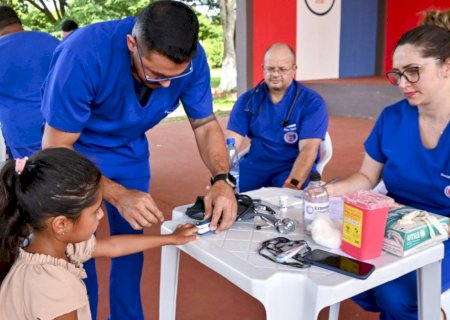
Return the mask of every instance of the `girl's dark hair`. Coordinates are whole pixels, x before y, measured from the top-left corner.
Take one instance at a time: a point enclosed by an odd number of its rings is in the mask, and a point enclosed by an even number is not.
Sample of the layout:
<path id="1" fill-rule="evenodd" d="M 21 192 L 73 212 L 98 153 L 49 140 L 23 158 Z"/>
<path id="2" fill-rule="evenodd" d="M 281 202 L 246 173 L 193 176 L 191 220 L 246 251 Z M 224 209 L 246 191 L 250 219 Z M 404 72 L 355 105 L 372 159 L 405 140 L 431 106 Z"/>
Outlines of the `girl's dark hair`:
<path id="1" fill-rule="evenodd" d="M 93 162 L 76 152 L 65 148 L 52 148 L 35 153 L 31 158 L 27 160 L 23 171 L 19 173 L 15 171 L 15 160 L 6 161 L 0 172 L 0 263 L 11 265 L 15 260 L 21 240 L 29 236 L 32 230 L 41 230 L 44 226 L 46 219 L 62 215 L 74 220 L 79 217 L 83 209 L 93 205 L 97 199 L 102 175 Z"/>
<path id="2" fill-rule="evenodd" d="M 443 63 L 450 55 L 450 29 L 431 24 L 423 25 L 410 30 L 403 34 L 397 43 L 396 48 L 401 45 L 410 44 L 416 47 L 418 47 L 421 52 L 423 57 L 432 57 L 438 59 Z"/>
<path id="3" fill-rule="evenodd" d="M 144 8 L 140 13 L 133 31 L 142 42 L 146 50 L 150 51 L 154 50 L 167 57 L 175 63 L 181 63 L 189 61 L 196 54 L 199 28 L 199 23 L 196 15 L 190 7 L 183 3 L 176 1 L 157 1 Z"/>

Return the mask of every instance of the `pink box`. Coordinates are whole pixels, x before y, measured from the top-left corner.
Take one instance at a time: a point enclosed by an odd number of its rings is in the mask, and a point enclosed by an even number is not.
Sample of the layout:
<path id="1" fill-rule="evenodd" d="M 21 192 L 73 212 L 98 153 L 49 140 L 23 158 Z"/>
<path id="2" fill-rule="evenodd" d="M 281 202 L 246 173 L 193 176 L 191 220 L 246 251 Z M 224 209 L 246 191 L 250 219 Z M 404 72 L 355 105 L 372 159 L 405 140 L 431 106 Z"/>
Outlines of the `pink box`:
<path id="1" fill-rule="evenodd" d="M 389 209 L 394 203 L 394 199 L 369 190 L 348 193 L 343 196 L 344 202 L 344 213 L 342 239 L 341 249 L 350 255 L 362 260 L 375 258 L 381 255 L 386 224 Z"/>

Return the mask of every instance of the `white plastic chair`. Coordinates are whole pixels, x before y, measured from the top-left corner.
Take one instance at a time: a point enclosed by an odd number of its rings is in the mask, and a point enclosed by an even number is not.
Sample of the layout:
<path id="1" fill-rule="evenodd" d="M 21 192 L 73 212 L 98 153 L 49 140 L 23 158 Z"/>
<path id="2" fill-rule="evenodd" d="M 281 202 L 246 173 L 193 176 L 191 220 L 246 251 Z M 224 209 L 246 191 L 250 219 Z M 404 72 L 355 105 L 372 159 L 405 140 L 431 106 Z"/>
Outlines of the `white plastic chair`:
<path id="1" fill-rule="evenodd" d="M 379 180 L 381 181 L 373 188 L 373 192 L 374 191 L 381 194 L 386 195 L 387 195 L 388 192 L 384 182 L 383 180 Z"/>
<path id="2" fill-rule="evenodd" d="M 321 155 L 319 160 L 316 166 L 317 171 L 322 175 L 323 171 L 325 167 L 331 159 L 332 158 L 333 150 L 331 138 L 328 132 L 326 132 L 326 134 L 325 139 L 321 142 L 320 147 L 320 151 Z M 239 152 L 239 158 L 245 156 L 248 152 L 250 148 L 250 143 L 246 148 Z"/>
<path id="3" fill-rule="evenodd" d="M 331 138 L 328 132 L 326 132 L 326 134 L 325 139 L 321 142 L 320 147 L 321 156 L 316 166 L 317 171 L 322 175 L 323 171 L 325 167 L 331 159 L 333 154 L 333 150 Z"/>

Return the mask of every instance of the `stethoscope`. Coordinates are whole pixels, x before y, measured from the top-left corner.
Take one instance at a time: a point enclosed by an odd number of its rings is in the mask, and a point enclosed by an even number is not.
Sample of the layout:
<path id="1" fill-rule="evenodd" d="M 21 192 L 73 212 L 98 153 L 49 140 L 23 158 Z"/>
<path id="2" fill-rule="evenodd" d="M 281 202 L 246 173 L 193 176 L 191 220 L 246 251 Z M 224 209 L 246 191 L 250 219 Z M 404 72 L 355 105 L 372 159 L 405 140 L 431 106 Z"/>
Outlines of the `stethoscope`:
<path id="1" fill-rule="evenodd" d="M 247 101 L 244 110 L 251 113 L 253 115 L 257 116 L 261 111 L 262 106 L 262 102 L 265 98 L 267 94 L 267 91 L 265 91 L 262 97 L 257 104 L 257 108 L 252 108 L 253 102 L 256 96 L 256 95 L 265 83 L 263 78 L 256 86 L 253 90 L 251 95 Z M 281 122 L 281 126 L 284 128 L 288 126 L 290 119 L 299 98 L 300 92 L 300 86 L 298 82 L 294 80 L 295 86 L 295 95 L 293 100 L 283 121 Z M 257 109 L 257 112 L 255 113 L 251 110 L 254 110 Z"/>

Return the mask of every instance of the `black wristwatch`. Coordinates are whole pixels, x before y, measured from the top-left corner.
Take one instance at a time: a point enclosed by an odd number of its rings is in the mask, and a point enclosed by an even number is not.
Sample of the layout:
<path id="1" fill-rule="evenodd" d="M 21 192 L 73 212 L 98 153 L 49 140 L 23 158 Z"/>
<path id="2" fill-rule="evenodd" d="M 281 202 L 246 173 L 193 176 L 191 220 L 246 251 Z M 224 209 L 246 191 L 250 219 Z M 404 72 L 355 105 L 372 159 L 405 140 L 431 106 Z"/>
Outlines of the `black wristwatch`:
<path id="1" fill-rule="evenodd" d="M 218 181 L 222 180 L 224 181 L 233 188 L 237 187 L 236 186 L 236 179 L 229 173 L 221 173 L 223 174 L 218 174 L 212 178 L 211 179 L 211 185 L 213 185 Z"/>

